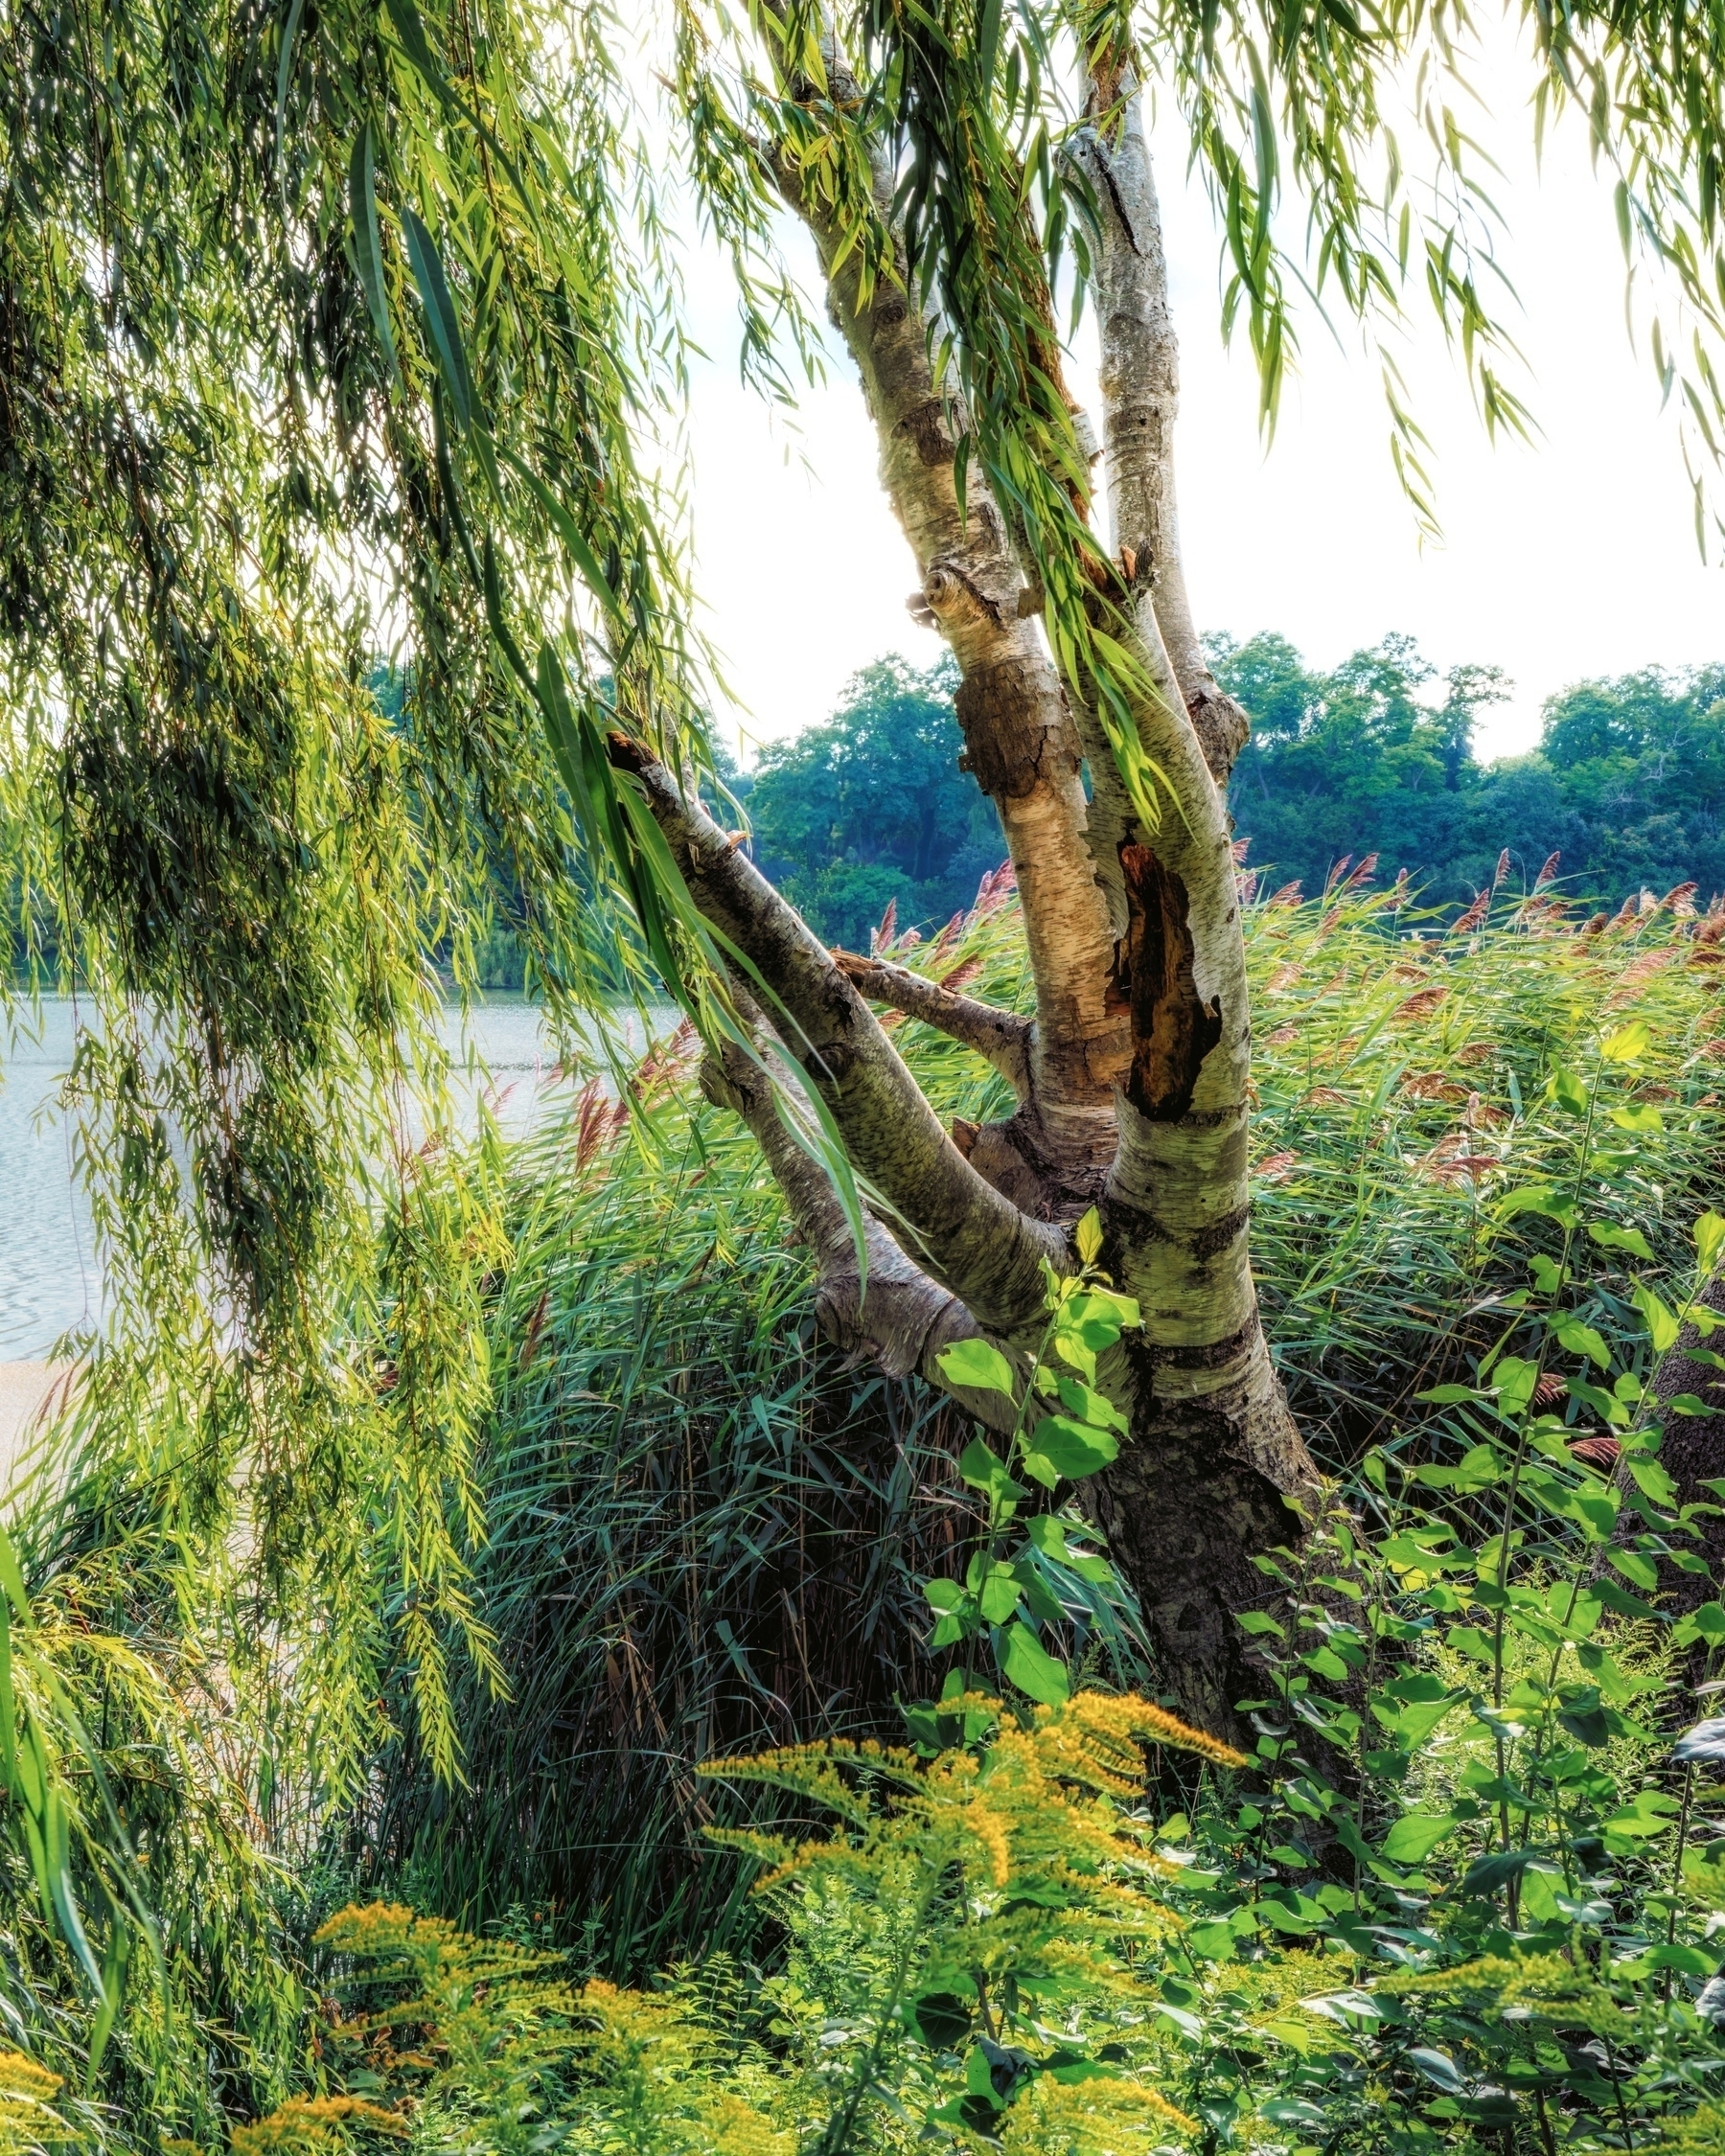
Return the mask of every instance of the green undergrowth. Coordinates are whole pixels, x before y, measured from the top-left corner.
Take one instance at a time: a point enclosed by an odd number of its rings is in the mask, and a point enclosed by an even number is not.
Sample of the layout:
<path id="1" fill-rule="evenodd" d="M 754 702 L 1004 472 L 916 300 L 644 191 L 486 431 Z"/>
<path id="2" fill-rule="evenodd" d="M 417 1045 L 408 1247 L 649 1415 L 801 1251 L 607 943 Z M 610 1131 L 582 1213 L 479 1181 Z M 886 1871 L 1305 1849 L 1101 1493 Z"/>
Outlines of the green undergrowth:
<path id="1" fill-rule="evenodd" d="M 632 1122 L 590 1081 L 511 1154 L 507 1266 L 494 1280 L 490 1320 L 493 1409 L 481 1469 L 489 1533 L 475 1559 L 474 1595 L 497 1637 L 509 1691 L 452 1666 L 466 1783 L 443 1784 L 413 1741 L 387 1759 L 363 1843 L 432 1907 L 481 1924 L 518 1905 L 542 1911 L 562 1935 L 586 1923 L 603 1967 L 625 1974 L 745 1918 L 726 1876 L 701 1861 L 690 1764 L 712 1750 L 896 1726 L 893 1699 L 923 1696 L 934 1681 L 917 1580 L 978 1525 L 977 1500 L 956 1476 L 959 1420 L 925 1387 L 840 1369 L 813 1336 L 806 1254 L 788 1245 L 781 1207 L 740 1124 L 699 1100 L 686 1036 L 644 1065 Z M 1388 895 L 1355 891 L 1328 904 L 1255 906 L 1247 947 L 1258 1003 L 1255 1249 L 1275 1350 L 1322 1459 L 1339 1473 L 1373 1436 L 1393 1443 L 1415 1391 L 1465 1372 L 1492 1337 L 1491 1296 L 1511 1289 L 1530 1227 L 1494 1214 L 1503 1189 L 1537 1176 L 1565 1141 L 1546 1083 L 1607 1008 L 1648 1024 L 1632 1089 L 1652 1113 L 1597 1178 L 1601 1217 L 1647 1235 L 1653 1281 L 1683 1261 L 1683 1224 L 1706 1200 L 1725 1126 L 1707 1093 L 1721 968 L 1669 909 L 1595 938 L 1558 932 L 1546 906 L 1447 937 Z M 1016 906 L 994 896 L 947 942 L 901 948 L 897 955 L 984 998 L 1023 1004 L 1028 993 Z M 1006 1112 L 1004 1088 L 974 1057 L 919 1023 L 894 1021 L 894 1035 L 944 1116 Z M 1112 1682 L 1147 1680 L 1130 1638 L 1091 1651 Z M 1591 1243 L 1576 1262 L 1607 1304 L 1618 1291 Z"/>
<path id="2" fill-rule="evenodd" d="M 435 1659 L 397 1660 L 356 1800 L 298 1768 L 326 1679 L 305 1639 L 278 1644 L 190 1583 L 146 1485 L 77 1484 L 19 1521 L 18 1640 L 57 1676 L 33 1711 L 62 1820 L 59 1866 L 8 1844 L 6 2034 L 62 2087 L 19 2089 L 14 2145 L 318 2146 L 415 2134 L 428 2146 L 775 2150 L 943 2145 L 1069 2151 L 1201 2145 L 1331 2150 L 1705 2147 L 1711 2026 L 1701 2010 L 1725 1923 L 1717 1769 L 1670 1759 L 1711 1644 L 1709 1603 L 1681 1639 L 1662 1614 L 1687 1550 L 1638 1389 L 1696 1284 L 1694 1224 L 1718 1187 L 1720 1015 L 1712 928 L 1664 906 L 1592 933 L 1517 902 L 1460 934 L 1359 890 L 1248 912 L 1256 1019 L 1255 1250 L 1274 1347 L 1338 1498 L 1303 1571 L 1268 1583 L 1254 1766 L 1157 1774 L 1158 1802 L 1103 1791 L 1138 1851 L 1098 1876 L 1149 1892 L 1161 1915 L 1053 1998 L 1022 1967 L 998 1997 L 906 1919 L 900 1886 L 846 1856 L 858 1823 L 789 1772 L 710 1778 L 702 1762 L 905 1741 L 903 1705 L 1005 1684 L 1007 1703 L 912 1722 L 934 1750 L 873 1787 L 898 1819 L 952 1747 L 976 1761 L 1079 1698 L 1158 1689 L 1127 1604 L 1068 1591 L 1073 1491 L 1032 1495 L 1021 1551 L 964 1459 L 973 1433 L 927 1388 L 844 1368 L 814 1337 L 807 1263 L 737 1121 L 699 1101 L 687 1038 L 659 1044 L 633 1074 L 630 1109 L 581 1070 L 532 1136 L 484 1154 L 474 1386 L 489 1393 L 453 1518 L 477 1658 L 416 1617 L 392 1568 L 332 1588 Z M 315 2001 L 357 1967 L 310 1938 L 331 1909 L 380 1896 L 494 1952 L 533 1955 L 574 1998 L 529 2085 L 440 2062 L 436 2088 L 373 2044 L 364 2063 L 317 2033 Z M 1023 1004 L 1027 991 L 1015 908 L 996 893 L 948 941 L 894 953 L 979 996 Z M 944 1115 L 1000 1112 L 1001 1088 L 955 1046 L 906 1022 L 895 1034 Z M 1046 1907 L 1044 1822 L 1028 1821 L 977 1919 Z M 762 1894 L 724 1834 L 831 1836 L 839 1843 Z M 857 2141 L 831 2140 L 836 2081 L 873 2047 Z M 462 1157 L 426 1156 L 424 1201 L 459 1221 Z M 1059 1610 L 1025 1582 L 1003 1627 L 1006 1574 L 1051 1557 Z M 1615 1473 L 1570 1449 L 1603 1434 L 1624 1450 Z M 95 1971 L 67 1945 L 66 1898 L 82 1914 Z M 463 2043 L 495 2048 L 475 1998 Z M 883 1990 L 883 1939 L 909 1958 Z M 1518 1367 L 1552 1381 L 1517 1405 Z"/>
<path id="3" fill-rule="evenodd" d="M 1716 2147 L 1725 2105 L 1725 1718 L 1706 1712 L 1724 1686 L 1725 1609 L 1706 1553 L 1725 1478 L 1682 1490 L 1660 1461 L 1667 1431 L 1712 1409 L 1702 1396 L 1658 1400 L 1645 1381 L 1686 1320 L 1707 1341 L 1725 1330 L 1704 1298 L 1725 1263 L 1725 1214 L 1660 1215 L 1664 1256 L 1621 1201 L 1650 1189 L 1667 1118 L 1651 1021 L 1606 1009 L 1547 1071 L 1531 1171 L 1478 1168 L 1470 1227 L 1500 1276 L 1485 1350 L 1407 1403 L 1408 1426 L 1338 1477 L 1301 1546 L 1264 1559 L 1265 1602 L 1241 1619 L 1258 1651 L 1262 1696 L 1243 1702 L 1251 1756 L 1184 1730 L 1151 1703 L 1084 1684 L 1062 1612 L 999 1548 L 1023 1506 L 1028 1554 L 1066 1541 L 1033 1529 L 1107 1456 L 1107 1417 L 1036 1423 L 1033 1393 L 1079 1414 L 1092 1326 L 1116 1337 L 1137 1310 L 1095 1276 L 1050 1299 L 1048 1386 L 1039 1364 L 1004 1462 L 973 1439 L 959 1468 L 991 1500 L 978 1566 L 925 1583 L 938 1642 L 997 1661 L 1002 1697 L 958 1664 L 897 1746 L 840 1736 L 706 1764 L 703 1780 L 790 1795 L 801 1815 L 781 1826 L 706 1827 L 777 1925 L 758 1956 L 708 1958 L 634 1990 L 576 1979 L 567 1958 L 485 1944 L 397 1906 L 344 1911 L 319 1936 L 351 2004 L 328 2024 L 329 2101 L 380 2107 L 332 2118 L 331 2131 L 476 2145 L 813 2156 L 924 2148 L 1118 2156 L 1187 2146 L 1304 2156 L 1543 2156 Z M 292 2146 L 303 2114 L 291 2106 L 252 2129 L 247 2150 Z M 1010 1366 L 970 1343 L 963 1380 L 1015 1391 Z M 1179 1808 L 1152 1766 L 1171 1752 L 1197 1763 Z M 1694 1366 L 1723 1373 L 1725 1353 L 1698 1343 Z"/>

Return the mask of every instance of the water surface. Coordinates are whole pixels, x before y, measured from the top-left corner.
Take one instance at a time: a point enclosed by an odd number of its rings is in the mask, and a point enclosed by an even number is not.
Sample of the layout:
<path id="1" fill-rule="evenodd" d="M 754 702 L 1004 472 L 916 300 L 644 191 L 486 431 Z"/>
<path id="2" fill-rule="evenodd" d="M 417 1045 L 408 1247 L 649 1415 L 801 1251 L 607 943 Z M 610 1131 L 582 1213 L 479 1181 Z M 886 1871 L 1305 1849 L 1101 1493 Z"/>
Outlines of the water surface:
<path id="1" fill-rule="evenodd" d="M 69 998 L 51 998 L 34 1014 L 20 1006 L 10 1034 L 0 1015 L 0 1363 L 40 1358 L 61 1332 L 100 1317 L 103 1299 L 102 1269 L 85 1197 L 74 1173 L 73 1134 L 55 1098 L 72 1059 L 78 1022 L 88 1020 L 89 1006 Z M 455 1089 L 458 1113 L 469 1117 L 478 1090 L 485 1089 L 504 1130 L 518 1134 L 545 1112 L 566 1089 L 539 1008 L 518 997 L 495 996 L 469 1009 L 464 1033 L 477 1067 L 474 1077 L 459 1074 Z M 463 1054 L 463 1014 L 452 1004 L 445 1012 L 445 1038 L 452 1051 Z M 640 1051 L 640 1021 L 631 1012 L 618 1027 L 629 1049 Z"/>

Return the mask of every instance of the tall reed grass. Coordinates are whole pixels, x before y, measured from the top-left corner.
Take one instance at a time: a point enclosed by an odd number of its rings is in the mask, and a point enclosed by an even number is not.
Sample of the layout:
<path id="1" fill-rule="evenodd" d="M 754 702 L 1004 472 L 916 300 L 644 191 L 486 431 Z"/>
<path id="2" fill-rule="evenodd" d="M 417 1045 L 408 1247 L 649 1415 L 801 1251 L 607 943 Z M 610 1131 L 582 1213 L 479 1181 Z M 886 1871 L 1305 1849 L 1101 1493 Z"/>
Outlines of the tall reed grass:
<path id="1" fill-rule="evenodd" d="M 952 1464 L 962 1424 L 926 1387 L 844 1369 L 813 1334 L 808 1270 L 748 1136 L 699 1098 L 683 1036 L 645 1059 L 632 1114 L 593 1084 L 514 1152 L 509 1261 L 491 1306 L 494 1408 L 480 1473 L 489 1517 L 475 1592 L 499 1642 L 507 1697 L 472 1676 L 457 1681 L 466 1782 L 442 1786 L 410 1738 L 381 1770 L 362 1829 L 373 1875 L 471 1925 L 515 1918 L 585 1933 L 591 1960 L 615 1974 L 660 1964 L 699 1940 L 742 1936 L 731 1873 L 697 1853 L 708 1802 L 692 1771 L 710 1753 L 901 1726 L 893 1706 L 934 1687 L 917 1575 L 943 1570 L 976 1520 Z M 1498 1220 L 1495 1194 L 1558 1153 L 1563 1132 L 1546 1089 L 1553 1071 L 1585 1061 L 1599 1023 L 1645 1022 L 1644 1127 L 1625 1136 L 1589 1210 L 1646 1233 L 1651 1279 L 1680 1260 L 1679 1233 L 1721 1178 L 1719 925 L 1666 903 L 1589 933 L 1546 894 L 1488 906 L 1454 933 L 1394 892 L 1345 886 L 1311 904 L 1251 900 L 1243 883 L 1256 1018 L 1255 1254 L 1276 1353 L 1321 1457 L 1339 1470 L 1370 1441 L 1420 1442 L 1427 1416 L 1413 1394 L 1465 1368 L 1494 1334 L 1493 1299 L 1514 1283 L 1538 1222 Z M 895 956 L 992 1000 L 1029 1007 L 1017 908 L 995 879 L 971 915 L 930 944 L 897 943 Z M 1006 1108 L 1000 1084 L 965 1051 L 917 1023 L 894 1021 L 902 1048 L 943 1114 L 981 1118 Z M 1144 1680 L 1142 1647 L 1128 1629 L 1092 1651 L 1108 1676 Z"/>

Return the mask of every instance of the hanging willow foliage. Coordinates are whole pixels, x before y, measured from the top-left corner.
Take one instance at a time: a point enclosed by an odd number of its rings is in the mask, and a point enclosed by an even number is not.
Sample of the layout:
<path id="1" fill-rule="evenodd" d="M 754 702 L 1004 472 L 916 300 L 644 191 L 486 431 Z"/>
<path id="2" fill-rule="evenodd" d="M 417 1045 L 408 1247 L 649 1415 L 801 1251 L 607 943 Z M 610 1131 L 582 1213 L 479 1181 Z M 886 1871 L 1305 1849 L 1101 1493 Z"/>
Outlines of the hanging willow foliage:
<path id="1" fill-rule="evenodd" d="M 962 450 L 1014 523 L 1062 670 L 1098 700 L 1146 823 L 1162 786 L 1127 723 L 1118 573 L 1092 534 L 1089 470 L 1062 378 L 1055 293 L 1085 294 L 1094 211 L 1069 80 L 1081 45 L 1098 80 L 1129 63 L 1183 115 L 1225 235 L 1228 317 L 1246 320 L 1274 417 L 1302 275 L 1327 304 L 1384 327 L 1424 287 L 1494 424 L 1523 423 L 1503 366 L 1481 158 L 1449 105 L 1471 42 L 1462 6 L 1024 0 L 663 2 L 644 60 L 637 28 L 600 4 L 503 0 L 0 0 L 0 658 L 7 687 L 0 804 L 6 867 L 85 1001 L 71 1091 L 119 1314 L 80 1394 L 96 1484 L 167 1597 L 224 1611 L 236 1667 L 268 1630 L 307 1700 L 295 1767 L 346 1789 L 377 1728 L 385 1669 L 409 1664 L 431 1756 L 454 1774 L 445 1657 L 491 1654 L 465 1582 L 481 1522 L 470 1451 L 487 1394 L 481 1304 L 508 1254 L 486 1152 L 458 1189 L 421 1171 L 446 1125 L 432 957 L 447 949 L 463 976 L 471 924 L 497 870 L 524 896 L 523 934 L 554 1006 L 671 988 L 710 1034 L 739 1033 L 704 926 L 642 800 L 606 752 L 617 726 L 677 768 L 701 762 L 705 655 L 692 632 L 678 474 L 685 358 L 667 185 L 687 185 L 735 266 L 748 372 L 785 398 L 818 343 L 777 246 L 787 173 L 873 281 L 904 276 L 926 306 Z M 1654 351 L 1686 413 L 1695 479 L 1718 446 L 1725 8 L 1716 0 L 1522 10 L 1539 121 L 1577 106 L 1613 171 L 1625 249 L 1668 271 Z M 1392 427 L 1411 492 L 1423 496 L 1417 431 L 1391 378 Z M 1385 117 L 1392 84 L 1413 81 L 1420 156 L 1406 155 Z M 1285 255 L 1282 207 L 1307 215 L 1310 265 Z M 837 1152 L 817 1102 L 809 1143 Z"/>

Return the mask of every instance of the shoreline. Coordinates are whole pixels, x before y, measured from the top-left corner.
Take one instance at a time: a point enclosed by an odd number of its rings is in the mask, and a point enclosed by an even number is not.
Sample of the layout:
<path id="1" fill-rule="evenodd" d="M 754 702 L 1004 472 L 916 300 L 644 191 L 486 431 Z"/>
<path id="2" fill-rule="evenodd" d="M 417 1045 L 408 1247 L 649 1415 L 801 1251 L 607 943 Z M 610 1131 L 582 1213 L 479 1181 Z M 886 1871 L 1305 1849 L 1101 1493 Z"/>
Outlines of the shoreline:
<path id="1" fill-rule="evenodd" d="M 70 1375 L 74 1365 L 39 1361 L 0 1362 L 0 1498 L 10 1490 L 13 1469 L 43 1410 L 48 1406 L 57 1387 Z"/>

